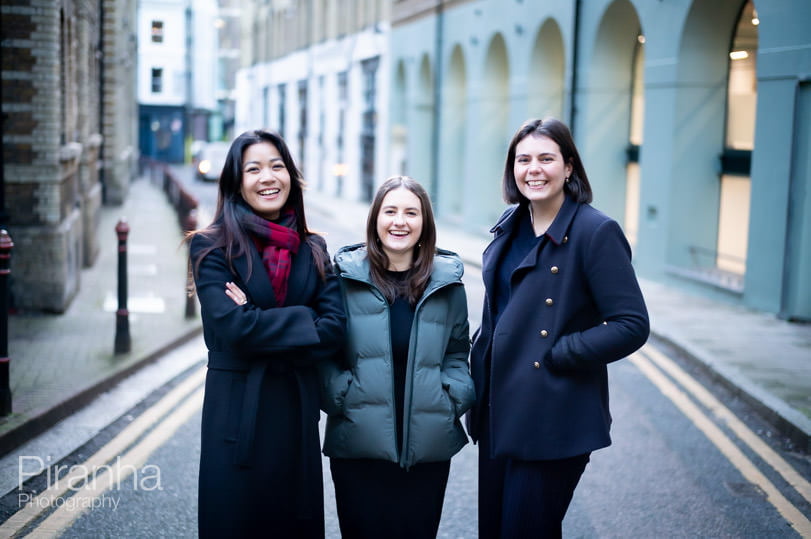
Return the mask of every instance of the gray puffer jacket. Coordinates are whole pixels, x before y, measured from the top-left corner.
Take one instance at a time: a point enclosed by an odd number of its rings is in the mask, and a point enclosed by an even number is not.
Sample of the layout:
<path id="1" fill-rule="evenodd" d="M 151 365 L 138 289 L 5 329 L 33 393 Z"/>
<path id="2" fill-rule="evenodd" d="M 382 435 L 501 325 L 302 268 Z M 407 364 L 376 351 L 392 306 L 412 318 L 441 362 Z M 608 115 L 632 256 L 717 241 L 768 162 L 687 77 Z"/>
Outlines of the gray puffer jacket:
<path id="1" fill-rule="evenodd" d="M 435 257 L 431 279 L 422 297 L 417 304 L 411 333 L 406 374 L 402 448 L 397 446 L 391 343 L 388 302 L 371 281 L 365 246 L 359 244 L 341 248 L 334 257 L 344 295 L 347 319 L 347 340 L 343 357 L 334 362 L 321 362 L 322 405 L 328 416 L 324 446 L 324 455 L 339 458 L 368 458 L 397 462 L 406 469 L 416 463 L 448 460 L 469 441 L 458 419 L 474 404 L 475 392 L 468 365 L 469 341 L 466 295 L 461 280 L 463 265 L 458 255 L 441 249 Z"/>

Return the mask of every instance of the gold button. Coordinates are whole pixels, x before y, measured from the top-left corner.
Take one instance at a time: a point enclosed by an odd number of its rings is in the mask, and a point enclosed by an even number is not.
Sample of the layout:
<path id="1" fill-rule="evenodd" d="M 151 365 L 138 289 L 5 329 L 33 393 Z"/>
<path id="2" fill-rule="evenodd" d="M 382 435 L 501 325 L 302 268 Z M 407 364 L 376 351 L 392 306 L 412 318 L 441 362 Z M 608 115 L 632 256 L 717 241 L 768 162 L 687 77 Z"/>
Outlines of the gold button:
<path id="1" fill-rule="evenodd" d="M 534 362 L 534 366 L 536 369 L 540 368 L 540 363 L 537 361 Z"/>
<path id="2" fill-rule="evenodd" d="M 549 306 L 553 305 L 553 303 L 554 303 L 552 298 L 547 298 L 545 301 L 546 305 Z"/>
<path id="3" fill-rule="evenodd" d="M 568 241 L 568 236 L 564 236 L 563 241 L 562 239 L 562 243 L 567 243 Z"/>
<path id="4" fill-rule="evenodd" d="M 548 331 L 544 329 L 540 331 L 540 335 L 545 338 L 548 336 Z"/>
<path id="5" fill-rule="evenodd" d="M 552 274 L 556 274 L 559 272 L 559 268 L 556 266 L 552 266 L 550 270 Z"/>

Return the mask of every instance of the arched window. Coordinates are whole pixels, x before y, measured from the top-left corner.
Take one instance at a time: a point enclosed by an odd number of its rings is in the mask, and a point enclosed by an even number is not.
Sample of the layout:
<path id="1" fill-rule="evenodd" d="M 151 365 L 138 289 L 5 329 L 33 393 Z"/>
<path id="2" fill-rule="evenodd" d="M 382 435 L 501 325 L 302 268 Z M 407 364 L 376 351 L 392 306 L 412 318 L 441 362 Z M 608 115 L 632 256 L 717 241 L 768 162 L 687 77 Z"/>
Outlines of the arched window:
<path id="1" fill-rule="evenodd" d="M 551 116 L 557 118 L 563 118 L 565 76 L 563 36 L 559 26 L 551 17 L 543 23 L 536 36 L 532 53 L 531 68 L 528 75 L 527 100 L 529 118 L 543 118 Z"/>
<path id="2" fill-rule="evenodd" d="M 404 60 L 399 60 L 397 65 L 391 103 L 391 129 L 389 154 L 390 158 L 390 170 L 401 175 L 409 175 L 409 168 L 407 158 L 408 133 L 406 112 L 408 108 L 406 100 L 406 92 L 407 84 Z"/>
<path id="3" fill-rule="evenodd" d="M 421 58 L 415 82 L 413 98 L 409 114 L 408 153 L 408 164 L 409 174 L 422 183 L 428 192 L 433 194 L 436 178 L 433 177 L 433 170 L 432 137 L 434 122 L 434 67 L 429 56 L 426 52 Z"/>
<path id="4" fill-rule="evenodd" d="M 640 188 L 639 151 L 643 141 L 644 107 L 644 48 L 645 38 L 641 31 L 638 35 L 634 54 L 632 75 L 630 121 L 629 128 L 628 163 L 626 169 L 626 182 L 624 228 L 628 240 L 632 247 L 636 246 L 638 232 L 639 218 Z"/>
<path id="5" fill-rule="evenodd" d="M 444 220 L 452 220 L 461 224 L 463 217 L 462 213 L 465 205 L 465 197 L 477 193 L 468 174 L 459 174 L 461 164 L 466 163 L 466 138 L 467 125 L 466 118 L 468 98 L 466 62 L 461 45 L 457 44 L 452 51 L 446 72 L 446 83 L 443 89 L 442 104 L 442 126 L 439 155 L 440 179 L 438 187 L 439 193 L 439 203 L 435 209 L 437 215 L 441 215 Z M 460 176 L 460 180 L 449 181 L 448 179 Z"/>
<path id="6" fill-rule="evenodd" d="M 477 226 L 485 226 L 496 221 L 503 210 L 503 202 L 500 180 L 502 176 L 507 145 L 516 127 L 509 124 L 509 90 L 510 70 L 509 57 L 505 41 L 501 34 L 497 34 L 490 40 L 485 59 L 484 79 L 478 104 L 472 105 L 479 107 L 481 121 L 489 127 L 480 131 L 480 135 L 476 143 L 476 163 L 480 168 L 479 183 L 475 188 L 480 196 L 482 207 L 477 209 Z M 504 141 L 497 144 L 493 141 Z"/>
<path id="7" fill-rule="evenodd" d="M 756 61 L 758 46 L 758 18 L 753 2 L 748 0 L 743 7 L 730 48 L 727 90 L 725 146 L 721 158 L 721 185 L 716 263 L 719 270 L 742 276 L 745 272 L 748 235 L 750 200 L 750 166 L 754 140 L 757 93 Z"/>

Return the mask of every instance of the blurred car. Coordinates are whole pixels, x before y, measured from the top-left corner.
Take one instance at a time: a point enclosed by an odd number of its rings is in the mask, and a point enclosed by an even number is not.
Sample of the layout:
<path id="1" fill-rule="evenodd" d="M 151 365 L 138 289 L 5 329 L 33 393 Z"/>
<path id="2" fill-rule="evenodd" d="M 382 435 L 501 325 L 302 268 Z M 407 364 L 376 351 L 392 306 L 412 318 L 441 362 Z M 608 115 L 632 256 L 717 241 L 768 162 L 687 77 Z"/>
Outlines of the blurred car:
<path id="1" fill-rule="evenodd" d="M 208 142 L 199 151 L 196 169 L 196 177 L 201 180 L 210 181 L 218 181 L 230 146 L 228 142 Z"/>
<path id="2" fill-rule="evenodd" d="M 200 159 L 200 153 L 205 145 L 208 143 L 204 140 L 192 140 L 190 147 L 190 155 L 192 164 L 196 171 L 196 169 Z"/>

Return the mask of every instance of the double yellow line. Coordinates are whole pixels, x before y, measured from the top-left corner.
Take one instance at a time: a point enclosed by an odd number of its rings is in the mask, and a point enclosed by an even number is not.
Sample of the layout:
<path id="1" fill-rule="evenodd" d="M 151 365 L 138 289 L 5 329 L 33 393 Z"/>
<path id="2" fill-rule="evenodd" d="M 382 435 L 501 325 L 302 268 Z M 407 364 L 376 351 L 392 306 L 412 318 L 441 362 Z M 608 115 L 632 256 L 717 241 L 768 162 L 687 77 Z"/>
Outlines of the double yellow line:
<path id="1" fill-rule="evenodd" d="M 27 537 L 52 537 L 64 531 L 99 498 L 107 491 L 119 485 L 131 472 L 144 466 L 148 457 L 161 446 L 201 408 L 206 368 L 200 367 L 79 466 L 73 467 L 67 475 L 35 497 L 0 526 L 0 537 L 17 537 L 24 529 L 51 509 L 52 501 L 64 497 L 72 485 L 87 483 L 70 496 L 74 503 L 60 505 L 37 525 Z M 657 388 L 705 435 L 745 478 L 764 492 L 767 499 L 795 530 L 803 537 L 811 537 L 811 521 L 786 498 L 715 422 L 722 423 L 744 444 L 783 478 L 802 498 L 811 503 L 811 484 L 705 388 L 667 357 L 651 345 L 647 345 L 629 358 Z M 118 466 L 104 468 L 120 454 Z M 88 477 L 91 470 L 105 470 L 99 474 Z"/>
<path id="2" fill-rule="evenodd" d="M 148 409 L 104 446 L 80 465 L 72 467 L 69 472 L 32 499 L 0 526 L 0 537 L 16 537 L 31 523 L 53 507 L 55 500 L 70 498 L 71 503 L 62 503 L 33 529 L 27 537 L 53 537 L 65 530 L 98 499 L 109 489 L 116 487 L 134 471 L 143 467 L 148 457 L 165 442 L 202 407 L 204 382 L 206 371 L 205 367 L 200 367 Z M 118 455 L 122 455 L 114 467 L 109 465 Z M 74 492 L 71 486 L 85 484 Z M 100 470 L 98 474 L 92 472 Z"/>
<path id="3" fill-rule="evenodd" d="M 726 425 L 739 439 L 772 468 L 807 501 L 811 504 L 811 484 L 804 478 L 787 462 L 706 389 L 671 360 L 651 345 L 647 345 L 629 358 L 685 416 L 709 439 L 745 478 L 764 492 L 768 500 L 802 537 L 811 537 L 811 522 L 800 510 L 796 508 L 723 431 L 695 402 L 700 404 L 714 416 L 716 421 Z"/>

